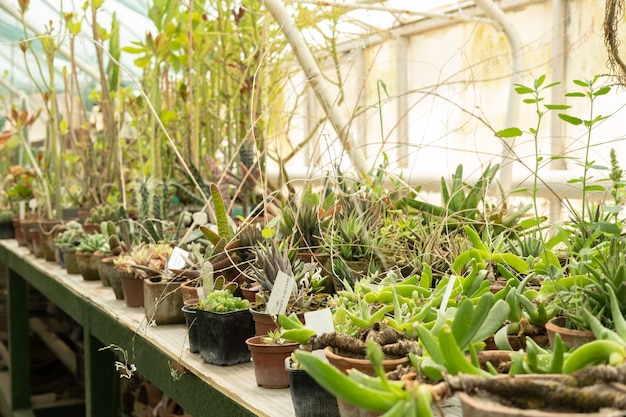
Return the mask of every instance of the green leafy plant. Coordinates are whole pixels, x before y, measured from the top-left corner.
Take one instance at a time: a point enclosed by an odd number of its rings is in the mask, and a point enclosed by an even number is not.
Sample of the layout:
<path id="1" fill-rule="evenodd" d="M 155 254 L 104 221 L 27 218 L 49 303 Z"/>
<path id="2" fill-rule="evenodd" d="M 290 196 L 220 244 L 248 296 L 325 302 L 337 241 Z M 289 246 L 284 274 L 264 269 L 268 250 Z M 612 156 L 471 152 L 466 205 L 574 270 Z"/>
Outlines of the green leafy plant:
<path id="1" fill-rule="evenodd" d="M 90 234 L 85 234 L 80 240 L 78 245 L 75 249 L 79 252 L 86 252 L 93 253 L 98 251 L 107 252 L 109 251 L 109 247 L 108 242 L 106 238 L 103 234 L 99 233 L 94 233 Z"/>
<path id="2" fill-rule="evenodd" d="M 204 298 L 200 300 L 200 304 L 199 305 L 201 309 L 213 312 L 222 313 L 230 312 L 248 309 L 250 307 L 250 303 L 245 299 L 234 296 L 229 290 L 214 290 Z"/>
<path id="3" fill-rule="evenodd" d="M 59 233 L 56 238 L 56 245 L 62 247 L 74 247 L 78 246 L 85 234 L 82 226 L 79 222 L 75 221 L 68 221 L 64 226 L 65 230 Z"/>

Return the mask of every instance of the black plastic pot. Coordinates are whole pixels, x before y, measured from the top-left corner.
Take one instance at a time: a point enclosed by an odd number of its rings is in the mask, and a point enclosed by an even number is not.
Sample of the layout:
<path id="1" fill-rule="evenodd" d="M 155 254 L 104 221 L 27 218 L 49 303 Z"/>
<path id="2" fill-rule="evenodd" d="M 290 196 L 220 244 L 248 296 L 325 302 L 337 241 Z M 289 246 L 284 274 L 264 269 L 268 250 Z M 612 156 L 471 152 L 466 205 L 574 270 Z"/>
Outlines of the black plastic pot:
<path id="1" fill-rule="evenodd" d="M 291 367 L 291 357 L 285 358 L 285 367 L 289 374 L 290 380 L 290 392 L 296 417 L 339 417 L 340 415 L 336 397 L 331 394 L 322 387 L 302 369 L 295 369 Z"/>
<path id="2" fill-rule="evenodd" d="M 188 330 L 188 338 L 189 348 L 191 353 L 198 353 L 199 351 L 198 331 L 197 330 L 196 319 L 197 315 L 196 313 L 196 309 L 193 305 L 185 304 L 182 308 Z"/>
<path id="3" fill-rule="evenodd" d="M 196 313 L 196 321 L 200 355 L 205 363 L 223 366 L 243 363 L 250 360 L 251 354 L 245 342 L 249 338 L 254 336 L 255 330 L 250 310 L 243 310 L 225 313 L 216 313 L 198 309 Z"/>
<path id="4" fill-rule="evenodd" d="M 13 220 L 8 220 L 10 221 L 0 222 L 0 239 L 13 239 L 16 237 L 13 222 Z"/>

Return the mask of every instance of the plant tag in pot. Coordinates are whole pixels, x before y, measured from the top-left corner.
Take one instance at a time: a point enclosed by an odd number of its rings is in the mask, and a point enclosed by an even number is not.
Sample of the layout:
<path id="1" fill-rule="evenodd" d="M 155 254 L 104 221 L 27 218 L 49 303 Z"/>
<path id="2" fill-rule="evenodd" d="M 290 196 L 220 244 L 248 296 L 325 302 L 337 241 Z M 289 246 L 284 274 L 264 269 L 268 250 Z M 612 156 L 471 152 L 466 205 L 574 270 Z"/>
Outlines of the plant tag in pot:
<path id="1" fill-rule="evenodd" d="M 306 323 L 306 326 L 312 329 L 319 335 L 326 333 L 331 333 L 335 331 L 334 326 L 332 314 L 329 308 L 322 309 L 313 311 L 308 311 L 304 313 L 304 319 Z"/>
<path id="2" fill-rule="evenodd" d="M 189 256 L 189 252 L 184 250 L 179 247 L 175 247 L 172 252 L 168 261 L 167 268 L 170 270 L 180 270 L 184 269 L 186 265 L 185 258 Z"/>
<path id="3" fill-rule="evenodd" d="M 266 307 L 266 311 L 271 315 L 277 315 L 285 313 L 289 300 L 296 288 L 296 283 L 294 278 L 281 271 L 279 271 L 276 276 L 275 282 Z"/>
<path id="4" fill-rule="evenodd" d="M 326 333 L 331 333 L 335 331 L 334 326 L 332 313 L 330 309 L 327 308 L 319 310 L 304 312 L 304 319 L 307 327 L 313 329 L 319 335 Z M 325 355 L 323 349 L 317 349 L 311 353 L 326 362 L 329 362 Z"/>

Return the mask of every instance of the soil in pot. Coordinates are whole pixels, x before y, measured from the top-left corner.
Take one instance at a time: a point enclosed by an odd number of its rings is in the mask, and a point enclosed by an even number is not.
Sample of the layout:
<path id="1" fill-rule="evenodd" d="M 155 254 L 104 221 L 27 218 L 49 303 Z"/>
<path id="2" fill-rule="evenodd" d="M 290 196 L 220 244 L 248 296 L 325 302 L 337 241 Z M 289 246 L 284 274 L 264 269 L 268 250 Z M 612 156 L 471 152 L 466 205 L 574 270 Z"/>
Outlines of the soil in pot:
<path id="1" fill-rule="evenodd" d="M 257 385 L 266 388 L 285 388 L 289 386 L 289 374 L 285 368 L 285 359 L 289 357 L 293 351 L 299 347 L 299 344 L 293 342 L 281 344 L 274 344 L 266 343 L 262 340 L 263 336 L 255 336 L 246 340 L 246 343 L 251 353 Z"/>
<path id="2" fill-rule="evenodd" d="M 183 303 L 180 287 L 183 281 L 162 281 L 160 277 L 155 277 L 143 279 L 144 303 L 145 316 L 150 323 L 154 321 L 157 325 L 168 324 L 178 324 L 186 322 L 182 311 Z"/>
<path id="3" fill-rule="evenodd" d="M 575 329 L 571 329 L 567 327 L 567 317 L 555 317 L 546 323 L 546 330 L 549 342 L 551 348 L 554 348 L 554 338 L 556 333 L 560 334 L 561 338 L 570 349 L 577 347 L 596 339 L 592 331 L 583 331 Z"/>
<path id="4" fill-rule="evenodd" d="M 225 313 L 217 313 L 197 309 L 196 314 L 197 318 L 196 322 L 199 339 L 199 353 L 205 363 L 223 366 L 239 364 L 250 360 L 251 354 L 246 344 L 246 340 L 254 335 L 254 322 L 248 309 Z"/>
<path id="5" fill-rule="evenodd" d="M 339 417 L 339 410 L 336 398 L 317 383 L 307 372 L 302 369 L 294 369 L 291 365 L 291 358 L 286 358 L 285 363 L 285 368 L 289 374 L 290 393 L 296 417 Z"/>
<path id="6" fill-rule="evenodd" d="M 129 307 L 143 307 L 144 303 L 143 279 L 136 277 L 135 271 L 127 272 L 121 272 L 120 270 L 119 274 L 124 297 L 125 304 Z"/>

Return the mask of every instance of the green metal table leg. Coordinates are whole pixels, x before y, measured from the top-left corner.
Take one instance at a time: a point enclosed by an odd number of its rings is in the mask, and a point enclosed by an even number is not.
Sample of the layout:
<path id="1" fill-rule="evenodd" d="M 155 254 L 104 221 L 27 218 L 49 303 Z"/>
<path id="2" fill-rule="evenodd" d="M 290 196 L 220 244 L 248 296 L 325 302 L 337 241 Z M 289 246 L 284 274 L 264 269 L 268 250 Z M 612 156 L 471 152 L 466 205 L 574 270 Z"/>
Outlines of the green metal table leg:
<path id="1" fill-rule="evenodd" d="M 10 362 L 9 366 L 10 378 L 12 382 L 11 391 L 11 406 L 12 410 L 31 409 L 30 392 L 30 346 L 28 316 L 28 284 L 14 270 L 8 269 L 7 284 L 9 295 L 7 300 L 8 312 L 8 329 Z"/>
<path id="2" fill-rule="evenodd" d="M 100 350 L 104 346 L 94 337 L 90 333 L 90 329 L 84 328 L 85 367 L 85 388 L 87 415 L 89 417 L 112 417 L 120 415 L 120 398 L 119 378 L 114 369 L 115 355 L 110 349 Z"/>

